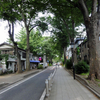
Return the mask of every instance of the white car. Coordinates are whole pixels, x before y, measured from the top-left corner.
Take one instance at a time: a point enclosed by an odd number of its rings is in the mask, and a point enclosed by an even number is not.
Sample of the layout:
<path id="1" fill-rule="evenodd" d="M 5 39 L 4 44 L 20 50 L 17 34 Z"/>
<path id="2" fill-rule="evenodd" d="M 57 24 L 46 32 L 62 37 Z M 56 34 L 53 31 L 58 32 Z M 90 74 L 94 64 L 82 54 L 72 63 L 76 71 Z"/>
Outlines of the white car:
<path id="1" fill-rule="evenodd" d="M 44 68 L 47 68 L 48 66 L 48 64 L 47 63 L 43 64 L 45 63 L 38 63 L 42 65 L 43 65 Z"/>
<path id="2" fill-rule="evenodd" d="M 3 69 L 1 65 L 0 68 L 0 75 L 3 74 Z"/>
<path id="3" fill-rule="evenodd" d="M 42 63 L 38 63 L 42 65 L 44 64 Z"/>

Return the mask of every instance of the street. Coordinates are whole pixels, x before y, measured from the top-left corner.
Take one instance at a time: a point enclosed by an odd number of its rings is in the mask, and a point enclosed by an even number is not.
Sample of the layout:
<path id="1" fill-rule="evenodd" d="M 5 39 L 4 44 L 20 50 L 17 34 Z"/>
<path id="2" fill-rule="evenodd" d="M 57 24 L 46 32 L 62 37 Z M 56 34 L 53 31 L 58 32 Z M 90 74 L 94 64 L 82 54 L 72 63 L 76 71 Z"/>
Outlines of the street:
<path id="1" fill-rule="evenodd" d="M 45 88 L 45 81 L 48 77 L 50 74 L 51 73 L 53 72 L 55 68 L 53 67 L 49 67 L 51 68 L 48 68 L 44 71 L 32 76 L 24 81 L 17 83 L 13 85 L 8 88 L 6 88 L 0 91 L 0 100 L 39 100 L 39 99 L 41 96 Z"/>

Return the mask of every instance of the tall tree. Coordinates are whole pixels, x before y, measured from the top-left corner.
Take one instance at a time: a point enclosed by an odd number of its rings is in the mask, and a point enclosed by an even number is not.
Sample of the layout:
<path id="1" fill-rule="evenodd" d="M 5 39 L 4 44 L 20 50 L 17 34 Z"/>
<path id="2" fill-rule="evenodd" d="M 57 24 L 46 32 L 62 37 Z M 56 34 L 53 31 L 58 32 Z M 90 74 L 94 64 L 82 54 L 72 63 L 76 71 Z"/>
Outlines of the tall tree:
<path id="1" fill-rule="evenodd" d="M 54 28 L 53 29 L 53 33 L 55 36 L 56 40 L 55 40 L 57 44 L 58 48 L 57 46 L 57 50 L 59 47 L 60 54 L 62 49 L 63 51 L 65 64 L 66 62 L 66 49 L 69 44 L 69 36 L 67 32 L 68 32 L 68 31 L 65 26 L 63 22 L 60 18 L 54 17 L 52 20 L 49 16 L 48 21 L 51 21 L 48 23 L 52 23 L 51 24 Z"/>
<path id="2" fill-rule="evenodd" d="M 17 61 L 18 73 L 22 72 L 21 67 L 21 62 L 20 53 L 19 55 L 17 44 L 14 40 L 14 23 L 18 20 L 20 20 L 20 16 L 19 13 L 15 12 L 13 12 L 13 7 L 17 6 L 16 5 L 15 2 L 11 1 L 12 0 L 8 1 L 10 0 L 6 0 L 4 1 L 0 1 L 1 6 L 0 7 L 0 18 L 1 18 L 8 21 L 9 31 L 8 29 L 9 36 L 13 44 L 15 49 L 15 53 L 17 56 Z"/>
<path id="3" fill-rule="evenodd" d="M 54 58 L 57 53 L 56 51 L 58 51 L 52 47 L 54 47 L 54 44 L 52 40 L 52 37 L 43 37 L 43 42 L 42 40 L 41 49 L 43 55 L 45 52 L 47 59 L 47 61 L 48 59 L 51 64 L 52 62 L 53 56 Z"/>
<path id="4" fill-rule="evenodd" d="M 30 0 L 22 1 L 24 0 L 21 1 L 19 0 L 18 5 L 17 3 L 18 10 L 22 17 L 22 21 L 23 21 L 25 26 L 27 37 L 27 42 L 26 57 L 26 70 L 30 70 L 29 54 L 30 53 L 29 38 L 30 33 L 34 27 L 35 29 L 36 26 L 40 26 L 43 30 L 46 29 L 46 24 L 40 21 L 36 21 L 34 22 L 36 15 L 37 17 L 38 12 L 42 11 L 43 9 L 44 11 L 45 6 L 44 2 L 33 0 L 34 1 Z"/>
<path id="5" fill-rule="evenodd" d="M 62 1 L 56 2 L 50 1 L 50 11 L 53 12 L 56 17 L 59 18 L 59 21 L 60 19 L 63 23 L 63 25 L 64 23 L 67 30 L 67 33 L 69 37 L 70 42 L 73 43 L 74 43 L 74 37 L 76 36 L 75 27 L 79 26 L 83 21 L 82 22 L 83 17 L 79 16 L 81 15 L 81 13 L 78 9 L 78 12 L 77 9 L 69 5 Z M 74 61 L 75 53 L 73 52 L 73 48 L 72 50 L 72 56 L 73 60 L 72 58 L 73 65 L 74 63 Z M 80 19 L 77 19 L 78 18 Z"/>
<path id="6" fill-rule="evenodd" d="M 42 30 L 46 29 L 46 24 L 40 21 L 41 20 L 37 21 L 36 22 L 35 18 L 38 14 L 38 12 L 43 11 L 46 6 L 44 2 L 40 1 L 32 0 L 4 0 L 6 1 L 1 1 L 0 3 L 3 3 L 5 11 L 4 12 L 2 8 L 1 10 L 3 15 L 7 17 L 4 18 L 9 18 L 13 20 L 15 19 L 15 20 L 19 18 L 20 16 L 21 20 L 21 21 L 25 22 L 24 23 L 27 35 L 27 42 L 26 57 L 26 70 L 29 70 L 30 68 L 29 55 L 30 51 L 29 44 L 29 37 L 30 33 L 34 27 L 35 28 L 36 26 L 40 26 Z"/>
<path id="7" fill-rule="evenodd" d="M 99 38 L 100 28 L 99 30 L 100 16 L 99 18 L 100 14 L 99 12 L 100 8 L 99 10 L 100 6 L 100 0 L 59 0 L 61 1 L 55 0 L 48 0 L 49 2 L 50 7 L 52 5 L 60 7 L 65 7 L 67 12 L 68 10 L 71 14 L 71 11 L 67 8 L 69 7 L 77 9 L 77 11 L 80 11 L 83 17 L 84 24 L 86 28 L 88 42 L 89 50 L 90 64 L 90 68 L 89 79 L 94 80 L 96 78 L 100 79 L 100 54 L 99 50 L 100 52 L 100 42 Z M 54 9 L 56 13 L 57 10 L 52 6 Z M 76 15 L 76 13 L 73 14 Z M 79 20 L 79 17 L 78 18 Z"/>
<path id="8" fill-rule="evenodd" d="M 38 56 L 38 53 L 42 50 L 40 49 L 42 42 L 42 38 L 43 38 L 41 34 L 38 30 L 34 31 L 31 31 L 29 38 L 30 42 L 29 40 L 30 50 L 30 52 L 33 53 L 34 56 Z M 27 46 L 26 43 L 27 45 L 26 37 L 27 39 L 25 28 L 22 28 L 20 32 L 18 32 L 20 33 L 16 35 L 16 39 L 18 44 L 18 47 L 22 48 L 26 50 Z"/>
<path id="9" fill-rule="evenodd" d="M 100 51 L 99 53 L 100 49 L 100 42 L 99 37 L 100 31 L 99 26 L 100 28 L 100 16 L 99 18 L 100 14 L 100 8 L 99 10 L 100 4 L 100 0 L 87 0 L 89 1 L 81 0 L 77 0 L 77 2 L 69 0 L 65 0 L 67 1 L 72 5 L 78 8 L 81 12 L 83 16 L 84 20 L 84 22 L 86 29 L 88 42 L 89 50 L 90 62 L 89 60 L 90 64 L 90 70 L 89 77 L 92 81 L 93 80 L 96 78 L 100 79 L 100 69 L 99 71 L 100 67 Z"/>

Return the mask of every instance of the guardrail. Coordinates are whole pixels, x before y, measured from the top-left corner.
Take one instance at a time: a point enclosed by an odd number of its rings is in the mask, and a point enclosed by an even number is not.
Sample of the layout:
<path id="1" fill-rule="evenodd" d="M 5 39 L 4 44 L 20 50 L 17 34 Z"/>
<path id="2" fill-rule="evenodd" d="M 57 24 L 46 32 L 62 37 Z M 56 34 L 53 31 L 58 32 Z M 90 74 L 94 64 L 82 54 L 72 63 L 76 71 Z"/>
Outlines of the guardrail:
<path id="1" fill-rule="evenodd" d="M 55 68 L 54 72 L 50 74 L 51 75 L 47 78 L 49 79 L 46 79 L 45 83 L 46 87 L 40 99 L 40 100 L 44 100 L 45 97 L 48 98 L 50 94 L 51 88 L 53 84 L 53 79 L 56 72 L 57 68 Z"/>

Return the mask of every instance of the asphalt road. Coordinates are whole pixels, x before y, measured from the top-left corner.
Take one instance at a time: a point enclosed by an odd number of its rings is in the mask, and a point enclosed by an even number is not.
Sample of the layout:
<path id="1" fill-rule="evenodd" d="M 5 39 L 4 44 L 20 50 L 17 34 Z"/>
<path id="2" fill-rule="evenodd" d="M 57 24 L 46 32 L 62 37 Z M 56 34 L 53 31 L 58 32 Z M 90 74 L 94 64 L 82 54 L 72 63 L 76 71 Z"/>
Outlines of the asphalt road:
<path id="1" fill-rule="evenodd" d="M 25 81 L 22 81 L 20 84 L 20 82 L 11 86 L 12 87 L 7 88 L 2 91 L 0 91 L 0 100 L 39 100 L 45 88 L 45 81 L 48 77 L 50 74 L 51 73 L 54 71 L 54 68 L 50 67 L 52 68 L 49 68 L 42 72 L 34 76 L 34 75 L 29 78 Z"/>

